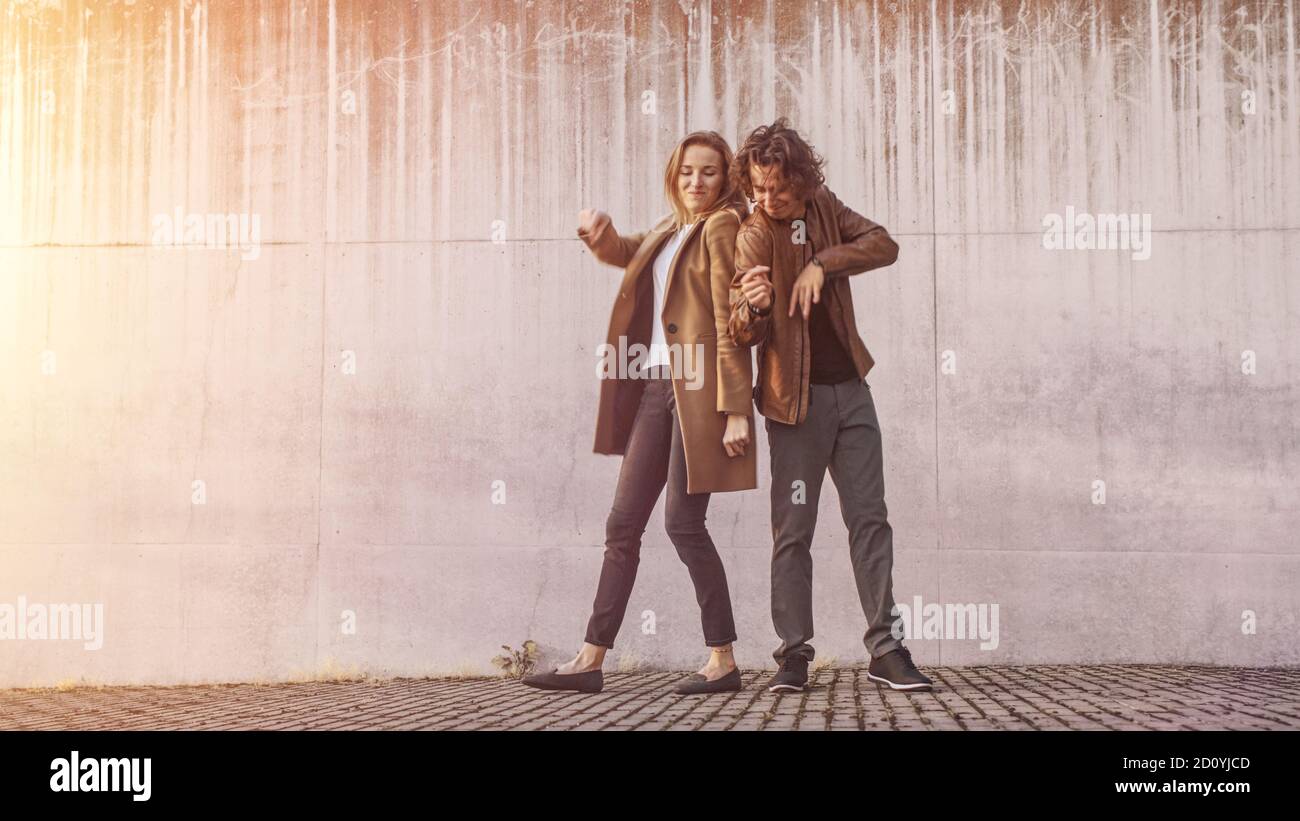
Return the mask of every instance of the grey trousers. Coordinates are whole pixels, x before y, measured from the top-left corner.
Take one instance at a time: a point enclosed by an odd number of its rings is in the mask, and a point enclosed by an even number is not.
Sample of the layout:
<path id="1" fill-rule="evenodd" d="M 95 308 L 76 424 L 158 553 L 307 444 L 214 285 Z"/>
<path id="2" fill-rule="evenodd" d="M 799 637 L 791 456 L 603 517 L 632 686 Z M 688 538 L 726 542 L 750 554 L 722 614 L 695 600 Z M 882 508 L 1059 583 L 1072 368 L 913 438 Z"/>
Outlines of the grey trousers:
<path id="1" fill-rule="evenodd" d="M 611 648 L 622 623 L 638 569 L 642 536 L 655 506 L 666 485 L 665 528 L 694 585 L 706 646 L 724 647 L 737 639 L 725 569 L 705 524 L 711 493 L 688 494 L 685 452 L 671 377 L 660 368 L 644 389 L 621 466 L 614 501 L 606 522 L 606 543 L 602 568 L 585 639 L 590 644 Z"/>
<path id="2" fill-rule="evenodd" d="M 790 425 L 766 420 L 772 475 L 771 506 L 774 541 L 771 571 L 771 604 L 773 624 L 782 643 L 773 654 L 778 663 L 795 654 L 813 660 L 812 562 L 811 551 L 822 483 L 828 467 L 840 499 L 842 516 L 848 529 L 851 563 L 859 597 L 868 625 L 863 642 L 874 659 L 902 645 L 892 634 L 892 530 L 887 520 L 884 488 L 881 433 L 868 383 L 860 378 L 832 385 L 811 385 L 807 417 L 802 425 Z"/>

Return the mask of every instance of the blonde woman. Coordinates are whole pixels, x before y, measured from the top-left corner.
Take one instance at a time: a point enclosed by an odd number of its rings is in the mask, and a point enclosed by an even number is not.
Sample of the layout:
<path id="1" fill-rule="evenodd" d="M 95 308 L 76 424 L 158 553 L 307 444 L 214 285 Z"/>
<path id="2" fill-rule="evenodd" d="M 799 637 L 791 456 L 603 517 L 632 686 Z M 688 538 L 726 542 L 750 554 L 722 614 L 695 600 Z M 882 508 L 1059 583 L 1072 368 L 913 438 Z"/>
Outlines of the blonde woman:
<path id="1" fill-rule="evenodd" d="M 642 534 L 659 497 L 666 486 L 665 527 L 693 582 L 709 657 L 698 672 L 678 683 L 677 693 L 707 693 L 741 689 L 741 676 L 731 653 L 736 634 L 725 570 L 704 522 L 711 493 L 757 488 L 756 458 L 752 440 L 752 367 L 748 350 L 734 346 L 727 331 L 736 235 L 748 208 L 731 178 L 732 149 L 717 132 L 705 131 L 690 133 L 674 150 L 665 171 L 664 191 L 672 212 L 645 234 L 619 235 L 605 212 L 587 209 L 580 212 L 578 234 L 601 262 L 625 269 L 612 312 L 605 351 L 615 357 L 644 345 L 648 355 L 608 366 L 601 384 L 594 450 L 599 453 L 624 455 L 607 526 L 602 570 L 583 646 L 573 659 L 549 672 L 526 677 L 523 683 L 542 689 L 599 692 L 603 686 L 602 664 L 622 623 L 635 578 Z"/>

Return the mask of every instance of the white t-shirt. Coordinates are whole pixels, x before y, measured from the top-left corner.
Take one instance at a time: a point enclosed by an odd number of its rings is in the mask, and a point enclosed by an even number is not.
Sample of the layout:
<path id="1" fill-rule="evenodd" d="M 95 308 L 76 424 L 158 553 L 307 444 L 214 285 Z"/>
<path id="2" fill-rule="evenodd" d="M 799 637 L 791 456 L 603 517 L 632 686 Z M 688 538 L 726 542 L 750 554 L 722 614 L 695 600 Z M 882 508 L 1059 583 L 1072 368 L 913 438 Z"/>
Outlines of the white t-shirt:
<path id="1" fill-rule="evenodd" d="M 671 365 L 670 357 L 662 319 L 667 280 L 670 266 L 682 242 L 691 229 L 692 224 L 686 224 L 671 236 L 659 252 L 653 264 L 654 298 L 652 321 L 652 333 L 649 354 L 646 360 L 646 368 L 658 365 Z"/>

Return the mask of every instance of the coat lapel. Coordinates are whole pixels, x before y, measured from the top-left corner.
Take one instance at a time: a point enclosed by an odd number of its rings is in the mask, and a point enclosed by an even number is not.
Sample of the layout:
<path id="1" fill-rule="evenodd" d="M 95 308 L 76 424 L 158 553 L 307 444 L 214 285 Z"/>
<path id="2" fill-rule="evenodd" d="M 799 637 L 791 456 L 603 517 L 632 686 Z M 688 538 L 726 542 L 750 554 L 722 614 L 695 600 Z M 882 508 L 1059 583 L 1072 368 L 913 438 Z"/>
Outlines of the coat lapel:
<path id="1" fill-rule="evenodd" d="M 639 272 L 657 252 L 667 240 L 671 233 L 671 229 L 662 229 L 656 228 L 651 231 L 641 245 L 633 259 L 630 267 L 635 268 Z"/>
<path id="2" fill-rule="evenodd" d="M 670 263 L 668 274 L 665 285 L 665 290 L 664 309 L 667 309 L 668 301 L 668 297 L 672 292 L 672 286 L 677 268 L 677 260 L 685 249 L 701 222 L 697 221 L 691 225 L 682 239 L 678 246 L 673 259 Z M 670 227 L 669 233 L 673 233 Z"/>
<path id="3" fill-rule="evenodd" d="M 668 238 L 671 232 L 671 218 L 665 218 L 647 233 L 633 257 L 627 266 L 623 286 L 623 291 L 633 291 L 636 282 L 647 267 L 646 262 L 653 257 Z"/>

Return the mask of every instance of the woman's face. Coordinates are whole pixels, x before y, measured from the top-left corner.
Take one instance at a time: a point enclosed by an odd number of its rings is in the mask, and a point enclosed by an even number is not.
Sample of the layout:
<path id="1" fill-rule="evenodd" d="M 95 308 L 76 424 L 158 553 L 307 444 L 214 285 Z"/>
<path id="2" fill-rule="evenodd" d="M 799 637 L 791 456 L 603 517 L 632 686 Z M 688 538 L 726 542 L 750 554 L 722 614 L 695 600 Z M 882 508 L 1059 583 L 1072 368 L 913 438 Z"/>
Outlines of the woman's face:
<path id="1" fill-rule="evenodd" d="M 719 152 L 707 146 L 699 145 L 691 145 L 685 150 L 678 174 L 678 183 L 680 196 L 688 211 L 693 215 L 709 209 L 720 195 L 724 186 L 723 159 Z"/>

